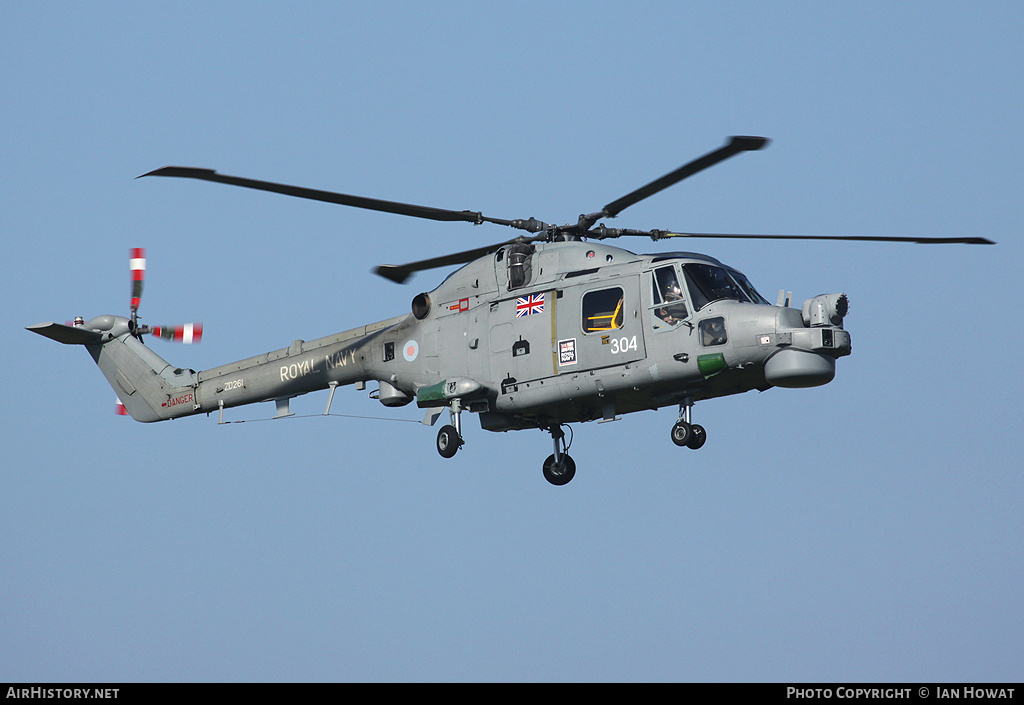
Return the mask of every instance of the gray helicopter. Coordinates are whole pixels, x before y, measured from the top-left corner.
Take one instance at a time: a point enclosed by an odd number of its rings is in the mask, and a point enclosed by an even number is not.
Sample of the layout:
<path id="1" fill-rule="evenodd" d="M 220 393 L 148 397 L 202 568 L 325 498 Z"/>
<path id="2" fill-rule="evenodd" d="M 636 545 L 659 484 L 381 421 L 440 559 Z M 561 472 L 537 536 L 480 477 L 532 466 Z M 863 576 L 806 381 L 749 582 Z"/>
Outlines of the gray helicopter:
<path id="1" fill-rule="evenodd" d="M 695 402 L 757 389 L 814 387 L 832 381 L 837 359 L 851 353 L 851 337 L 842 326 L 850 304 L 844 293 L 815 296 L 796 309 L 784 291 L 773 305 L 739 271 L 705 255 L 683 251 L 642 255 L 600 242 L 618 237 L 799 239 L 994 244 L 985 238 L 920 238 L 916 237 L 686 233 L 609 228 L 598 222 L 737 153 L 762 149 L 769 141 L 762 137 L 732 137 L 725 145 L 567 225 L 552 225 L 533 219 L 502 220 L 476 212 L 439 209 L 222 175 L 210 169 L 168 166 L 144 175 L 200 179 L 367 209 L 434 220 L 499 224 L 530 233 L 501 243 L 413 263 L 377 267 L 375 272 L 400 284 L 417 271 L 462 264 L 435 289 L 415 295 L 408 313 L 312 341 L 296 340 L 287 347 L 200 372 L 173 366 L 143 344 L 144 334 L 182 342 L 198 342 L 202 324 L 152 327 L 139 324 L 137 315 L 145 268 L 145 251 L 133 249 L 131 317 L 105 315 L 68 324 L 40 323 L 27 329 L 65 344 L 84 345 L 110 383 L 127 413 L 141 423 L 215 412 L 222 423 L 224 409 L 259 402 L 276 402 L 276 417 L 290 416 L 289 400 L 312 391 L 328 390 L 327 415 L 337 386 L 377 384 L 369 395 L 390 408 L 414 403 L 427 411 L 423 422 L 432 426 L 446 410 L 450 417 L 436 435 L 437 452 L 450 459 L 463 447 L 462 412 L 478 413 L 482 428 L 491 431 L 542 429 L 552 437 L 553 452 L 543 463 L 543 476 L 554 485 L 568 484 L 576 472 L 563 431 L 572 422 L 609 421 L 631 412 L 676 405 L 679 414 L 669 434 L 676 445 L 696 450 L 704 445 L 708 433 L 690 417 Z"/>

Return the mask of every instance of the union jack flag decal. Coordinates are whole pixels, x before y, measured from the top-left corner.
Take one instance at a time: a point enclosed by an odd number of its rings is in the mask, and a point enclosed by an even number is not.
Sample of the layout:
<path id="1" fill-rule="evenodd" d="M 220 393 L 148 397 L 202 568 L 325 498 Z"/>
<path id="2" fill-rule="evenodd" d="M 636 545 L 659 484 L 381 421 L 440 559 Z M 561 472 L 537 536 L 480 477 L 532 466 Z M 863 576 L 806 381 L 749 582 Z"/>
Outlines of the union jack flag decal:
<path id="1" fill-rule="evenodd" d="M 526 297 L 518 297 L 516 305 L 516 316 L 521 317 L 544 312 L 544 293 L 527 295 Z"/>

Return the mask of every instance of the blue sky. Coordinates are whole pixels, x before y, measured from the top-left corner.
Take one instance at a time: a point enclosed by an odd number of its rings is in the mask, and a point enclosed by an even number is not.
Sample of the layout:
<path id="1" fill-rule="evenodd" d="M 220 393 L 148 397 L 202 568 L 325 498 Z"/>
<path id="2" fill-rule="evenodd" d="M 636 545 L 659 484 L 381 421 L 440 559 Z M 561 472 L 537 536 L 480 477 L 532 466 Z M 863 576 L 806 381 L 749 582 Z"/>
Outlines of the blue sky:
<path id="1" fill-rule="evenodd" d="M 2 280 L 7 329 L 0 536 L 0 681 L 662 680 L 677 681 L 1020 681 L 1024 676 L 1022 408 L 1020 281 L 1024 156 L 1024 7 L 1019 3 L 305 3 L 6 3 L 0 25 L 0 224 L 7 247 Z M 450 462 L 439 457 L 416 409 L 387 410 L 351 387 L 338 391 L 332 411 L 361 418 L 298 418 L 218 426 L 211 416 L 145 426 L 112 414 L 114 395 L 85 353 L 27 333 L 29 323 L 128 311 L 128 249 L 146 246 L 150 260 L 142 311 L 151 322 L 204 321 L 202 346 L 152 345 L 177 365 L 202 369 L 396 315 L 447 273 L 425 273 L 401 287 L 369 274 L 373 265 L 421 259 L 509 238 L 504 228 L 422 221 L 199 182 L 133 178 L 165 164 L 204 166 L 231 174 L 510 218 L 568 222 L 722 144 L 730 134 L 766 135 L 774 140 L 764 151 L 741 155 L 624 211 L 615 226 L 689 231 L 986 236 L 996 247 L 717 241 L 687 243 L 742 270 L 770 301 L 785 287 L 797 301 L 826 291 L 848 293 L 853 351 L 826 387 L 749 394 L 698 404 L 693 413 L 710 437 L 699 453 L 677 449 L 668 438 L 674 409 L 634 414 L 614 423 L 575 425 L 575 481 L 556 489 L 540 475 L 551 441 L 544 432 L 487 433 L 467 418 L 467 446 Z M 261 404 L 228 413 L 232 420 L 267 419 L 274 409 Z M 326 393 L 294 400 L 299 415 L 322 412 Z M 638 240 L 622 245 L 644 253 L 671 248 Z"/>

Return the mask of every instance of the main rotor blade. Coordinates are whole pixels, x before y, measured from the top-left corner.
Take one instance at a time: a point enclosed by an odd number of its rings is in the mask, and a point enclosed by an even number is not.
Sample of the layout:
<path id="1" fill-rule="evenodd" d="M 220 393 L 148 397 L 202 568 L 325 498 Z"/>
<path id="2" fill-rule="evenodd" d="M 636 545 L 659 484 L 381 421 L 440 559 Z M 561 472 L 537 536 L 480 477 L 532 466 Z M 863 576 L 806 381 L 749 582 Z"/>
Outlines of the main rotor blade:
<path id="1" fill-rule="evenodd" d="M 742 239 L 793 240 L 869 241 L 874 242 L 904 242 L 922 244 L 981 244 L 992 245 L 996 242 L 980 237 L 930 237 L 896 236 L 846 235 L 790 235 L 744 234 L 697 233 L 679 233 L 664 231 L 652 231 L 641 234 L 647 235 L 656 240 L 666 238 Z"/>
<path id="2" fill-rule="evenodd" d="M 467 210 L 457 211 L 370 198 L 301 187 L 221 174 L 212 169 L 174 166 L 167 166 L 137 177 L 156 176 L 191 178 L 216 182 L 314 200 L 372 210 L 440 221 L 464 221 L 476 224 L 487 222 L 515 227 L 516 221 L 489 218 L 477 212 Z"/>
<path id="3" fill-rule="evenodd" d="M 427 270 L 457 264 L 464 264 L 495 251 L 505 245 L 517 242 L 531 242 L 542 237 L 519 238 L 496 244 L 401 265 L 383 265 L 376 267 L 373 272 L 394 282 L 400 284 L 404 283 L 414 272 Z"/>
<path id="4" fill-rule="evenodd" d="M 605 206 L 602 210 L 603 217 L 613 217 L 626 208 L 680 181 L 743 151 L 760 150 L 770 142 L 767 138 L 752 136 L 733 136 L 726 145 L 684 165 L 678 169 L 640 188 Z"/>

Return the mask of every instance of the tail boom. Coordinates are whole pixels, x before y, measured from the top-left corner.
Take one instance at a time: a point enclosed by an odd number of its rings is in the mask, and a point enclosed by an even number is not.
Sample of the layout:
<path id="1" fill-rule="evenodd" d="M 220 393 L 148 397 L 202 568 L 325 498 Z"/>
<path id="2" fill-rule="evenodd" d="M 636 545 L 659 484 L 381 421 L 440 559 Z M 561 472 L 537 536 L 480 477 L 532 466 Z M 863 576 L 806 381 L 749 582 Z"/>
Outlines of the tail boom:
<path id="1" fill-rule="evenodd" d="M 382 332 L 402 322 L 407 316 L 402 316 L 312 341 L 296 341 L 289 347 L 200 372 L 175 367 L 155 353 L 131 333 L 129 319 L 116 316 L 99 316 L 79 327 L 45 323 L 29 326 L 28 330 L 63 343 L 85 345 L 130 416 L 141 422 L 152 422 L 264 401 L 285 400 L 313 391 L 370 380 L 372 376 L 367 370 L 366 345 Z"/>

